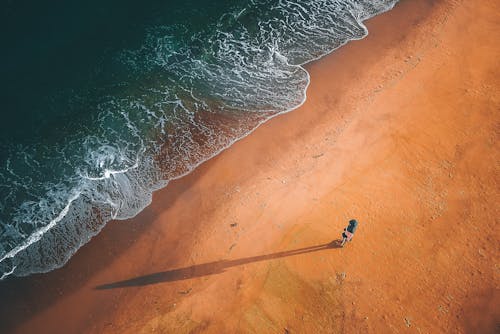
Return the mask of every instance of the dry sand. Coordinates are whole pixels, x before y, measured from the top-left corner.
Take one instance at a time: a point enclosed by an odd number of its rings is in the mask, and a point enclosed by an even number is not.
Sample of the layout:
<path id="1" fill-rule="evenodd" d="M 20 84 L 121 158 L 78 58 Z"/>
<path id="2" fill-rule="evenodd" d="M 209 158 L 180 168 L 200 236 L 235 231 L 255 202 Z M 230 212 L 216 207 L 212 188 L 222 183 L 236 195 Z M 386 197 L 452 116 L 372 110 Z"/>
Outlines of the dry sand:
<path id="1" fill-rule="evenodd" d="M 271 120 L 245 139 L 155 195 L 151 206 L 132 220 L 111 223 L 60 271 L 0 283 L 2 306 L 0 314 L 1 332 L 38 333 L 375 333 L 492 333 L 500 331 L 499 256 L 499 204 L 500 8 L 499 1 L 401 1 L 394 10 L 366 22 L 371 34 L 364 40 L 353 42 L 308 66 L 312 79 L 307 102 L 299 109 Z M 361 221 L 353 241 L 342 249 L 331 244 L 351 217 Z"/>

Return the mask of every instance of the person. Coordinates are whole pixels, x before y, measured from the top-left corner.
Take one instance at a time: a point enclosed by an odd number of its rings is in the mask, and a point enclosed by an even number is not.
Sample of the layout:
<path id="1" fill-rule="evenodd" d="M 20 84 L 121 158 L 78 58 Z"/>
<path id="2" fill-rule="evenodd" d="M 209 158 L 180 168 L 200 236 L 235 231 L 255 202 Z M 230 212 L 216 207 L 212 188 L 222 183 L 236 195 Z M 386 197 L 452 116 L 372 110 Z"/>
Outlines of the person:
<path id="1" fill-rule="evenodd" d="M 351 241 L 357 228 L 358 223 L 357 220 L 353 219 L 351 221 L 350 219 L 348 226 L 343 230 L 342 237 L 341 246 L 345 246 L 344 245 L 347 241 Z"/>

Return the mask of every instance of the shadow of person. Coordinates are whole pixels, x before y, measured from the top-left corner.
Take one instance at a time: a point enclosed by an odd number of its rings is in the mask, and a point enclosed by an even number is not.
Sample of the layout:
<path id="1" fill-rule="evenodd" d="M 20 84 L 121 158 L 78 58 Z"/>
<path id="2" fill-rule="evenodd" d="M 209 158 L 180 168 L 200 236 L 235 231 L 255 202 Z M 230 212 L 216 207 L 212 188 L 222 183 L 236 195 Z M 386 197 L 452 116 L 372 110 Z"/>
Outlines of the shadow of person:
<path id="1" fill-rule="evenodd" d="M 166 271 L 158 272 L 129 279 L 101 285 L 95 287 L 95 289 L 100 290 L 129 287 L 150 285 L 165 282 L 170 282 L 206 276 L 223 273 L 227 269 L 233 267 L 250 263 L 280 258 L 319 251 L 329 249 L 340 248 L 339 239 L 329 243 L 287 251 L 280 252 L 231 260 L 222 260 L 175 269 Z"/>

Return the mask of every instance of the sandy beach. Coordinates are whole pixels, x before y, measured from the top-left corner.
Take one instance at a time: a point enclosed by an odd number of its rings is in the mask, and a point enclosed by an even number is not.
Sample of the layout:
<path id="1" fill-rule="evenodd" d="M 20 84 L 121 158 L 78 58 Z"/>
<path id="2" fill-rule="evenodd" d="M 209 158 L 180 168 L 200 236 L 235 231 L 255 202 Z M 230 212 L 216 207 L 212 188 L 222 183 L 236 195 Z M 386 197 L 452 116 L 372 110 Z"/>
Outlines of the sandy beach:
<path id="1" fill-rule="evenodd" d="M 153 203 L 132 220 L 112 222 L 63 267 L 50 273 L 0 282 L 0 333 L 436 333 L 497 333 L 500 329 L 499 204 L 500 66 L 500 3 L 496 1 L 424 1 L 402 0 L 395 8 L 366 22 L 370 35 L 364 39 L 352 42 L 306 67 L 312 76 L 306 103 L 298 109 L 270 120 L 244 139 L 184 177 L 154 194 Z M 334 242 L 352 217 L 360 221 L 354 240 L 341 249 Z"/>

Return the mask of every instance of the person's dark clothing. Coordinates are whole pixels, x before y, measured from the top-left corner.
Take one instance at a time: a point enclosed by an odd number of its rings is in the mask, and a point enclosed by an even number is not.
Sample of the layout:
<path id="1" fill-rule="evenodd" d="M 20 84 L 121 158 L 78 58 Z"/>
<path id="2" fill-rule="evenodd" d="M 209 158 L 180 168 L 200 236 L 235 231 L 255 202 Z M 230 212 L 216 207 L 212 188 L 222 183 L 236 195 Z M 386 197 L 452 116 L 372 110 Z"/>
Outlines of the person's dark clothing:
<path id="1" fill-rule="evenodd" d="M 355 230 L 356 231 L 358 223 L 357 221 L 353 219 L 354 220 L 350 220 L 349 223 L 348 227 L 345 229 L 349 232 L 354 234 Z"/>

